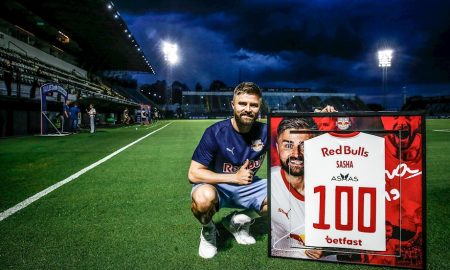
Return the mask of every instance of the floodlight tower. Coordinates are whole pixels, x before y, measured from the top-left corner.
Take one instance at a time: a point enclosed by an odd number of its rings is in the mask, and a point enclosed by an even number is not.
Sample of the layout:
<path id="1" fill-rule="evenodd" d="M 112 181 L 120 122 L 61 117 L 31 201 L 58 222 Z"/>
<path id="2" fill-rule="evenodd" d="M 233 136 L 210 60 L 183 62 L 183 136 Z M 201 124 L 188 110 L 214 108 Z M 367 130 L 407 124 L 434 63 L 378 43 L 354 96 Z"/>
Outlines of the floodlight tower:
<path id="1" fill-rule="evenodd" d="M 386 98 L 387 72 L 389 67 L 391 67 L 392 58 L 393 54 L 393 50 L 391 49 L 385 49 L 378 51 L 379 68 L 380 66 L 382 70 L 382 80 L 383 98 L 384 108 L 386 111 L 387 102 Z"/>
<path id="2" fill-rule="evenodd" d="M 166 102 L 170 103 L 170 99 L 172 98 L 172 90 L 170 85 L 172 80 L 172 67 L 179 63 L 179 59 L 178 52 L 179 52 L 177 44 L 165 41 L 162 41 L 162 45 L 161 47 L 164 58 L 168 65 L 166 79 L 167 77 L 167 86 L 165 95 L 167 99 L 166 98 Z"/>
<path id="3" fill-rule="evenodd" d="M 173 43 L 165 42 L 165 40 L 162 44 L 162 49 L 164 56 L 165 61 L 167 61 L 170 67 L 178 63 L 179 59 L 178 54 L 178 48 L 177 44 Z"/>

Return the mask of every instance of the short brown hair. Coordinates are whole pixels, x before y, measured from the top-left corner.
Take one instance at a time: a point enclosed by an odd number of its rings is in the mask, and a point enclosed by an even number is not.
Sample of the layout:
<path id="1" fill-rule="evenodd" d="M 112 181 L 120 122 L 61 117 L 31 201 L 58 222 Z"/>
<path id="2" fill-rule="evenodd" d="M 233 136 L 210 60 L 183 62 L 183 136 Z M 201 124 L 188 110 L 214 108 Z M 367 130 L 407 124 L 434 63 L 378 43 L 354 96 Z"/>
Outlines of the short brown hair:
<path id="1" fill-rule="evenodd" d="M 255 83 L 251 82 L 243 82 L 241 83 L 235 87 L 234 92 L 234 96 L 235 96 L 243 94 L 252 94 L 256 95 L 260 98 L 262 98 L 262 94 L 261 90 Z"/>
<path id="2" fill-rule="evenodd" d="M 282 120 L 278 126 L 277 131 L 277 137 L 279 137 L 284 131 L 289 129 L 304 130 L 309 130 L 316 129 L 314 123 L 308 119 L 302 118 L 286 118 Z"/>

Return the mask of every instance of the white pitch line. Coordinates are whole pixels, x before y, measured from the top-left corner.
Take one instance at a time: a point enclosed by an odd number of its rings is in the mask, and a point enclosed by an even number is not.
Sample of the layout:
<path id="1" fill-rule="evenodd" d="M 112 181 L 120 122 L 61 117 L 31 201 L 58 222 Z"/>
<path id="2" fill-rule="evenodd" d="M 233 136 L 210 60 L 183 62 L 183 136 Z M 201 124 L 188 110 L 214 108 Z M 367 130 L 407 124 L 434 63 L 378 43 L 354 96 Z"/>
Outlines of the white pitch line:
<path id="1" fill-rule="evenodd" d="M 12 215 L 17 212 L 46 195 L 60 187 L 74 180 L 83 174 L 101 164 L 108 160 L 135 144 L 155 133 L 163 129 L 172 123 L 172 121 L 164 126 L 156 130 L 155 130 L 148 134 L 125 146 L 119 149 L 114 152 L 83 169 L 65 179 L 60 181 L 53 185 L 30 197 L 10 208 L 0 213 L 0 221 L 1 221 Z"/>
<path id="2" fill-rule="evenodd" d="M 450 132 L 450 129 L 445 129 L 441 130 L 434 130 L 432 131 L 443 132 Z"/>

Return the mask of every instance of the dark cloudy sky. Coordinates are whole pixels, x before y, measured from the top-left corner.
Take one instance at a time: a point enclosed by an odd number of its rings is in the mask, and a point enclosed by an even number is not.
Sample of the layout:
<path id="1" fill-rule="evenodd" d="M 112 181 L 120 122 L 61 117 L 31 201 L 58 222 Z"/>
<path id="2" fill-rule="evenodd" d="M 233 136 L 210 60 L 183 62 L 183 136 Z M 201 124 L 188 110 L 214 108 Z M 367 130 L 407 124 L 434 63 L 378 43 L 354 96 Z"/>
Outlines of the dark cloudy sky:
<path id="1" fill-rule="evenodd" d="M 114 2 L 127 24 L 149 58 L 157 76 L 138 76 L 140 83 L 161 79 L 178 80 L 187 84 L 192 89 L 197 81 L 206 88 L 216 78 L 233 87 L 239 79 L 257 82 L 260 86 L 287 87 L 333 88 L 345 92 L 356 92 L 362 95 L 376 97 L 381 94 L 381 73 L 376 56 L 376 50 L 386 47 L 394 49 L 393 65 L 388 71 L 388 87 L 395 94 L 404 89 L 411 95 L 426 91 L 427 95 L 450 94 L 450 0 L 429 0 L 425 1 L 409 0 L 311 0 L 295 1 L 291 0 L 195 1 L 191 0 L 141 1 L 120 0 Z M 180 46 L 181 60 L 179 65 L 169 68 L 162 58 L 160 46 L 162 40 L 174 41 Z"/>

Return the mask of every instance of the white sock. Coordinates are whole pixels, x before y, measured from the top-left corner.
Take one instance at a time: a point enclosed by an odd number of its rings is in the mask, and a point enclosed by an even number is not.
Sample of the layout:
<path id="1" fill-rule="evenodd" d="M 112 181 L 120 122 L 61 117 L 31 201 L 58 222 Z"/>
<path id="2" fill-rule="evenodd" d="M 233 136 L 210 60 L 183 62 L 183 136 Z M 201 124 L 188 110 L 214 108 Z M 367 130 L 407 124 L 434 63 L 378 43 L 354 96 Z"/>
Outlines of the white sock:
<path id="1" fill-rule="evenodd" d="M 259 218 L 260 216 L 255 210 L 251 209 L 247 209 L 237 212 L 237 214 L 243 214 L 249 216 L 252 220 L 256 218 Z"/>

